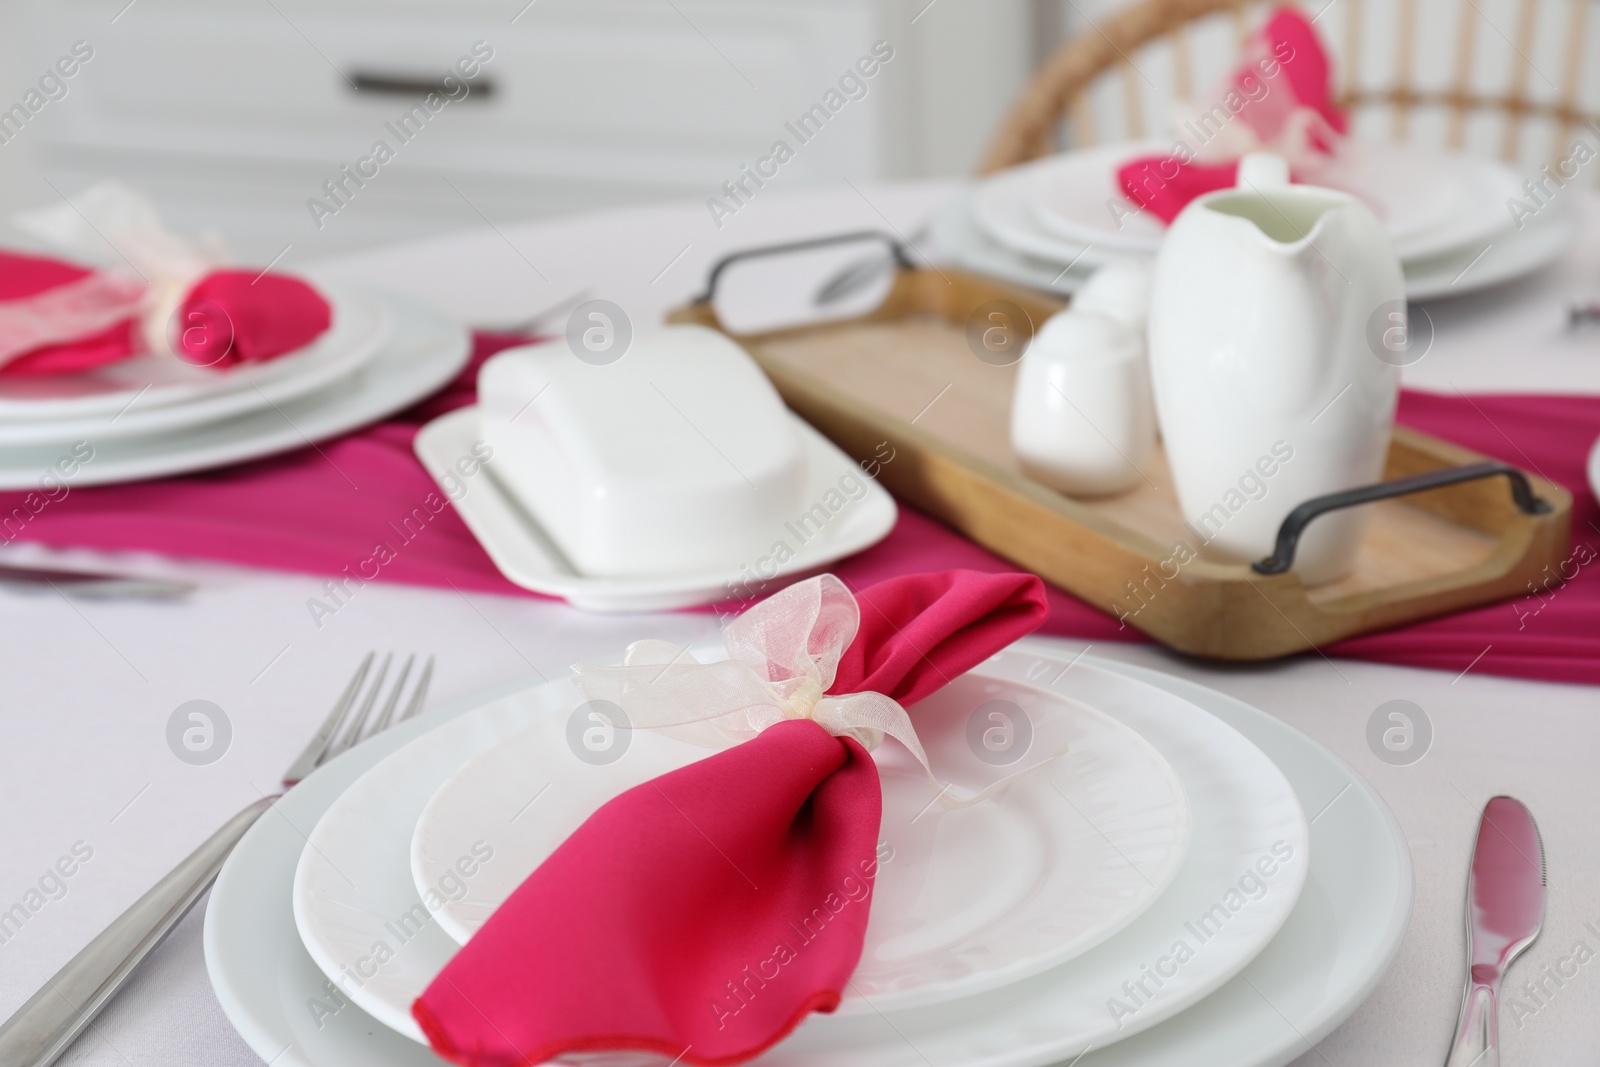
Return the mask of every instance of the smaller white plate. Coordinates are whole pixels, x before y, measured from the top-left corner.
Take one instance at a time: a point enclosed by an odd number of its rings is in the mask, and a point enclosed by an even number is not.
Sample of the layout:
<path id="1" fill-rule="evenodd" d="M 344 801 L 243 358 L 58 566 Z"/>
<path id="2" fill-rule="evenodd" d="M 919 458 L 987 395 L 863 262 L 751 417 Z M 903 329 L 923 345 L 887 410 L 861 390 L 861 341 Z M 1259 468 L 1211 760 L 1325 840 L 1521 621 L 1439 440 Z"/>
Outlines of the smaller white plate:
<path id="1" fill-rule="evenodd" d="M 1117 171 L 1124 162 L 1142 156 L 1163 155 L 1171 150 L 1171 144 L 1152 140 L 1131 144 L 1112 144 L 1066 152 L 1014 168 L 1006 174 L 1027 175 L 1013 186 L 1031 201 L 1031 215 L 1046 234 L 1074 243 L 1079 248 L 1096 245 L 1104 249 L 1153 254 L 1163 238 L 1166 227 L 1154 214 L 1141 211 L 1122 194 Z M 1008 184 L 991 179 L 995 184 L 980 194 L 981 209 L 987 214 L 1004 206 L 999 201 L 1009 195 Z M 996 222 L 1024 217 L 1008 211 L 997 214 Z M 1124 209 L 1114 215 L 1111 210 L 1112 203 Z"/>
<path id="2" fill-rule="evenodd" d="M 925 1007 L 998 988 L 1059 965 L 1107 939 L 1138 916 L 1170 882 L 1188 847 L 1189 815 L 1185 792 L 1168 763 L 1137 733 L 1083 703 L 1012 679 L 984 664 L 914 707 L 911 713 L 940 777 L 969 793 L 1064 748 L 1065 753 L 982 805 L 947 812 L 932 805 L 939 791 L 904 749 L 888 743 L 874 754 L 884 787 L 879 866 L 863 954 L 838 1013 L 841 1017 Z M 455 941 L 466 943 L 519 885 L 599 807 L 624 791 L 707 757 L 708 749 L 648 731 L 632 731 L 619 760 L 596 766 L 573 753 L 565 715 L 523 730 L 466 763 L 443 783 L 417 820 L 411 850 L 412 875 L 419 898 L 452 878 L 459 858 L 486 837 L 495 842 L 496 863 L 436 913 L 440 925 Z M 1030 730 L 1025 752 L 1012 766 L 987 763 L 972 746 L 969 724 L 975 714 L 982 730 Z"/>
<path id="3" fill-rule="evenodd" d="M 74 486 L 128 482 L 216 468 L 289 451 L 364 427 L 406 408 L 439 389 L 459 373 L 470 355 L 471 339 L 464 327 L 403 298 L 383 298 L 392 324 L 389 338 L 363 367 L 300 400 L 171 433 L 102 443 L 95 441 L 93 460 L 83 463 L 71 479 Z M 61 446 L 0 447 L 0 489 L 31 489 L 62 458 Z"/>
<path id="4" fill-rule="evenodd" d="M 598 612 L 630 612 L 667 610 L 770 593 L 773 579 L 799 577 L 868 548 L 888 535 L 898 514 L 892 497 L 837 447 L 797 416 L 793 417 L 807 455 L 807 489 L 795 519 L 772 531 L 772 553 L 722 571 L 640 578 L 600 578 L 581 575 L 567 562 L 534 520 L 495 476 L 493 458 L 482 464 L 489 477 L 477 480 L 472 490 L 455 500 L 455 507 L 501 573 L 514 584 L 536 592 L 565 599 L 580 609 Z M 484 446 L 476 407 L 465 407 L 436 419 L 418 433 L 414 447 L 425 468 L 439 481 L 454 475 L 456 463 Z M 800 514 L 820 506 L 830 515 L 826 524 L 801 524 Z M 859 490 L 852 490 L 844 479 L 852 477 Z"/>
<path id="5" fill-rule="evenodd" d="M 1036 218 L 1035 201 L 1038 195 L 1040 166 L 1056 160 L 1046 160 L 1003 171 L 979 182 L 973 194 L 973 214 L 979 229 L 989 238 L 1012 251 L 1063 267 L 1092 268 L 1120 255 L 1152 256 L 1167 228 L 1153 214 L 1137 211 L 1136 206 L 1124 200 L 1119 192 L 1098 202 L 1099 212 L 1107 217 L 1104 233 L 1092 242 L 1044 231 Z M 1109 203 L 1125 205 L 1131 214 L 1120 216 L 1124 229 L 1116 230 L 1111 222 Z"/>
<path id="6" fill-rule="evenodd" d="M 963 785 L 976 788 L 1016 768 L 985 765 L 965 747 L 963 726 L 970 711 L 995 699 L 1014 699 L 1037 729 L 1024 760 L 1034 760 L 1051 745 L 1069 744 L 1071 752 L 986 804 L 958 812 L 924 811 L 936 791 L 918 766 L 896 748 L 878 753 L 884 786 L 883 859 L 873 896 L 873 922 L 841 1016 L 923 1006 L 1015 982 L 1081 953 L 1115 934 L 1151 904 L 1179 869 L 1188 842 L 1188 804 L 1175 773 L 1147 741 L 1107 716 L 1037 687 L 970 674 L 916 708 L 926 732 L 955 740 L 941 751 Z M 582 699 L 565 679 L 531 691 L 519 708 L 493 704 L 409 745 L 364 775 L 319 821 L 297 866 L 294 896 L 296 924 L 312 958 L 365 1011 L 415 1040 L 423 1040 L 408 1010 L 456 950 L 518 884 L 597 807 L 621 791 L 709 755 L 709 750 L 647 732 L 634 733 L 618 762 L 599 767 L 580 761 L 567 746 L 568 717 Z M 379 941 L 394 947 L 381 966 L 371 956 Z"/>
<path id="7" fill-rule="evenodd" d="M 199 374 L 229 380 L 216 389 L 162 402 L 151 402 L 156 388 L 130 398 L 122 409 L 109 413 L 51 417 L 9 418 L 9 410 L 0 414 L 0 446 L 68 446 L 79 438 L 98 442 L 171 432 L 296 401 L 351 375 L 381 351 L 390 331 L 389 313 L 381 302 L 370 296 L 324 291 L 333 309 L 331 327 L 309 346 L 268 362 L 281 365 L 273 375 L 235 378 L 257 364 L 219 370 L 192 367 L 171 356 L 140 355 L 117 365 L 119 377 L 148 373 L 152 381 L 173 376 L 171 364 L 178 364 L 185 379 Z"/>
<path id="8" fill-rule="evenodd" d="M 385 1025 L 423 1044 L 427 1041 L 410 1013 L 410 1006 L 460 946 L 440 928 L 412 885 L 410 847 L 416 821 L 437 786 L 466 762 L 532 722 L 547 719 L 577 705 L 583 698 L 566 680 L 527 689 L 454 718 L 403 747 L 366 772 L 338 797 L 316 824 L 294 870 L 293 921 L 311 958 L 361 1008 Z M 473 874 L 456 873 L 437 891 L 448 896 L 503 861 L 493 843 L 461 858 Z M 382 942 L 388 951 L 382 961 L 374 958 L 374 946 Z"/>

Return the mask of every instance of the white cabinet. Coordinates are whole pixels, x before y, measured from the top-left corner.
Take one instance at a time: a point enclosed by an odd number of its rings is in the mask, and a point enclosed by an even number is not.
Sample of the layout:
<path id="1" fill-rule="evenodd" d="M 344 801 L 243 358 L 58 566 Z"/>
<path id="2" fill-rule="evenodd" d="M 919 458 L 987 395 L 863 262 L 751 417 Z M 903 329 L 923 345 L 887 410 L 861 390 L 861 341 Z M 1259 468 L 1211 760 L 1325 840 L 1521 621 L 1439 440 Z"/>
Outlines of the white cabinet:
<path id="1" fill-rule="evenodd" d="M 259 259 L 293 243 L 297 258 L 489 219 L 496 222 L 608 203 L 687 196 L 707 197 L 786 140 L 793 154 L 772 180 L 787 184 L 967 172 L 1029 71 L 1029 0 L 744 0 L 717 3 L 699 0 L 155 0 L 32 0 L 13 9 L 6 69 L 15 85 L 80 39 L 95 49 L 64 99 L 49 105 L 23 133 L 40 167 L 64 191 L 113 175 L 149 189 L 181 226 L 216 225 L 240 254 Z M 829 116 L 824 129 L 802 142 L 790 128 L 819 104 Z M 476 49 L 479 69 L 466 90 L 451 71 Z M 870 78 L 856 67 L 877 45 L 880 57 Z"/>

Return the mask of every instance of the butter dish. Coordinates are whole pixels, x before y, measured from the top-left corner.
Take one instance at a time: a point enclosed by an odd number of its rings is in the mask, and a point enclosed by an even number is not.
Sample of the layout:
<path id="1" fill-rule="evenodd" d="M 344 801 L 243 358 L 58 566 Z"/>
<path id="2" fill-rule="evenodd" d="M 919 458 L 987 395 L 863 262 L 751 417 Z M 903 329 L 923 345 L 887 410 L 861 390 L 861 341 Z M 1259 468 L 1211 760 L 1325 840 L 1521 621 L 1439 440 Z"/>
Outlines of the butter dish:
<path id="1" fill-rule="evenodd" d="M 534 592 L 563 599 L 580 610 L 609 613 L 670 610 L 718 602 L 741 602 L 770 594 L 794 579 L 818 572 L 881 541 L 894 527 L 898 513 L 893 499 L 869 473 L 894 460 L 894 452 L 885 445 L 875 461 L 859 464 L 793 413 L 785 412 L 806 451 L 807 482 L 802 504 L 776 528 L 761 551 L 731 565 L 699 571 L 635 577 L 596 577 L 576 572 L 535 520 L 509 496 L 499 476 L 502 457 L 483 440 L 478 407 L 465 407 L 434 419 L 417 434 L 414 450 L 425 467 L 449 494 L 456 510 L 501 573 L 512 583 Z M 464 482 L 460 477 L 461 463 L 480 461 L 483 475 Z"/>
<path id="2" fill-rule="evenodd" d="M 479 373 L 480 430 L 495 453 L 494 472 L 506 491 L 531 516 L 577 573 L 598 577 L 665 575 L 736 567 L 770 547 L 775 533 L 800 507 L 806 484 L 806 454 L 788 411 L 755 362 L 727 336 L 701 326 L 674 326 L 639 331 L 622 357 L 601 365 L 578 358 L 563 339 L 506 350 L 488 361 Z"/>

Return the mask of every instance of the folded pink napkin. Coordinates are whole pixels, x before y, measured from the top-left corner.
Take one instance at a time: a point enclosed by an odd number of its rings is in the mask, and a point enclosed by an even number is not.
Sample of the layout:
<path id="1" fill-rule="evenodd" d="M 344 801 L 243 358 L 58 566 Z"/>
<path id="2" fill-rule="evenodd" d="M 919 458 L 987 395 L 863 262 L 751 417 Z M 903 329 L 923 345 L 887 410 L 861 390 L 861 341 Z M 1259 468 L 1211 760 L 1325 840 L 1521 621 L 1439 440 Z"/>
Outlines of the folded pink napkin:
<path id="1" fill-rule="evenodd" d="M 329 304 L 313 287 L 295 277 L 252 271 L 216 270 L 195 283 L 179 310 L 178 355 L 198 365 L 225 367 L 244 362 L 264 361 L 306 346 L 328 329 L 332 318 Z"/>
<path id="2" fill-rule="evenodd" d="M 874 762 L 855 738 L 836 736 L 810 718 L 788 718 L 767 727 L 754 738 L 623 793 L 599 809 L 512 894 L 415 1002 L 413 1013 L 437 1054 L 468 1067 L 515 1067 L 574 1052 L 640 1049 L 692 1064 L 731 1064 L 751 1059 L 787 1035 L 809 1012 L 834 1010 L 861 956 L 875 872 L 882 795 Z M 838 664 L 829 695 L 874 691 L 909 706 L 1038 627 L 1047 615 L 1043 583 L 1031 575 L 954 571 L 894 578 L 858 594 L 859 627 Z M 804 600 L 795 587 L 776 596 Z"/>
<path id="3" fill-rule="evenodd" d="M 1205 101 L 1212 108 L 1181 130 L 1187 141 L 1209 141 L 1227 132 L 1226 123 L 1242 122 L 1259 145 L 1281 150 L 1294 162 L 1305 153 L 1330 153 L 1336 136 L 1347 129 L 1347 118 L 1333 101 L 1331 65 L 1313 24 L 1294 6 L 1276 8 L 1268 22 L 1247 44 L 1244 59 L 1213 101 Z M 1170 224 L 1187 204 L 1202 194 L 1234 185 L 1238 159 L 1207 162 L 1195 157 L 1191 143 L 1166 155 L 1145 156 L 1127 161 L 1118 170 L 1119 186 L 1128 199 Z"/>
<path id="4" fill-rule="evenodd" d="M 124 283 L 56 259 L 0 251 L 0 375 L 38 375 L 72 373 L 121 359 L 139 350 L 140 342 L 137 313 L 143 286 Z"/>
<path id="5" fill-rule="evenodd" d="M 141 323 L 148 288 L 140 279 L 93 271 L 54 259 L 0 251 L 0 375 L 46 375 L 78 373 L 146 351 Z M 203 276 L 188 292 L 179 309 L 172 338 L 179 356 L 198 365 L 220 367 L 270 359 L 306 346 L 330 327 L 331 313 L 328 303 L 311 285 L 292 277 L 255 271 L 217 270 Z"/>

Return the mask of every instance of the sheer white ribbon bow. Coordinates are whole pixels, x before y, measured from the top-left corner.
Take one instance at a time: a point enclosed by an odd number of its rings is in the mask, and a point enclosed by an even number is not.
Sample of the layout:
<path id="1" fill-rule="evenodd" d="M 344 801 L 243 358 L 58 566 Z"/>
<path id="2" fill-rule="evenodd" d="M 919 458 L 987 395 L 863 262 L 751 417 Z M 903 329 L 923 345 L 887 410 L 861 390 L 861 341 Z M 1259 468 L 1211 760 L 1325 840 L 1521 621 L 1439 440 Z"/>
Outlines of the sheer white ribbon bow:
<path id="1" fill-rule="evenodd" d="M 74 284 L 80 289 L 70 307 L 52 307 L 54 331 L 64 337 L 80 336 L 132 315 L 139 315 L 145 344 L 150 352 L 171 354 L 172 320 L 193 284 L 227 260 L 219 238 L 210 233 L 200 244 L 191 243 L 165 227 L 150 200 L 117 181 L 103 181 L 82 192 L 71 202 L 17 214 L 12 221 L 18 228 L 62 252 L 91 262 L 103 256 L 107 243 L 141 276 L 137 280 L 106 271 Z M 0 337 L 19 331 L 0 310 Z"/>
<path id="2" fill-rule="evenodd" d="M 859 628 L 860 610 L 852 594 L 836 576 L 825 574 L 787 587 L 752 607 L 722 630 L 729 660 L 700 664 L 688 650 L 668 642 L 649 640 L 630 644 L 620 666 L 575 665 L 575 684 L 588 700 L 615 703 L 627 719 L 616 727 L 656 730 L 682 739 L 713 744 L 745 740 L 786 719 L 810 719 L 834 735 L 852 737 L 871 752 L 889 735 L 903 744 L 941 788 L 940 805 L 950 809 L 980 802 L 1041 763 L 992 783 L 975 796 L 959 797 L 936 779 L 906 710 L 891 697 L 874 691 L 826 696 L 835 679 L 838 662 Z"/>

